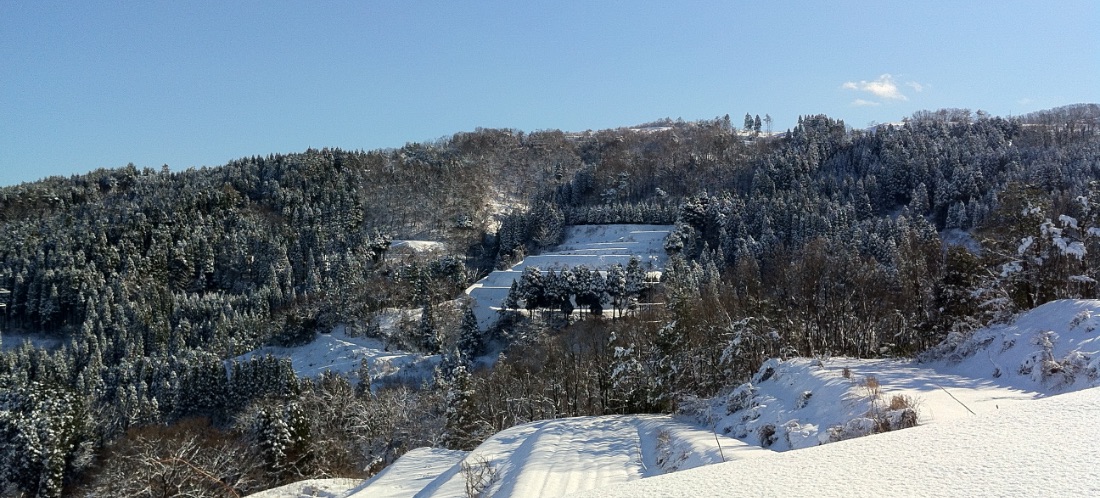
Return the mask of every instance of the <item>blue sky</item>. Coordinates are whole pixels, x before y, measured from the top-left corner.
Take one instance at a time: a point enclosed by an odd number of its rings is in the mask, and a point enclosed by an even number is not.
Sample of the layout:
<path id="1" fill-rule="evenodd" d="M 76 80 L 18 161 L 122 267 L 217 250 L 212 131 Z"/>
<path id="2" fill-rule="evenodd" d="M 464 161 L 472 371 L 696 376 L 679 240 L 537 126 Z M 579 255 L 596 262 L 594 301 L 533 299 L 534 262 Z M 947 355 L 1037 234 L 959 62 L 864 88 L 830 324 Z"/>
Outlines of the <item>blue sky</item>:
<path id="1" fill-rule="evenodd" d="M 746 113 L 773 116 L 775 129 L 787 129 L 803 114 L 824 113 L 858 127 L 899 120 L 917 110 L 960 106 L 1006 116 L 1073 103 L 1100 101 L 1100 1 L 909 1 L 517 2 L 513 1 L 213 2 L 39 2 L 0 0 L 0 186 L 124 165 L 181 168 L 220 165 L 235 158 L 327 146 L 369 150 L 434 139 L 479 127 L 578 131 L 630 125 L 661 118 L 708 119 L 728 113 L 738 124 Z"/>

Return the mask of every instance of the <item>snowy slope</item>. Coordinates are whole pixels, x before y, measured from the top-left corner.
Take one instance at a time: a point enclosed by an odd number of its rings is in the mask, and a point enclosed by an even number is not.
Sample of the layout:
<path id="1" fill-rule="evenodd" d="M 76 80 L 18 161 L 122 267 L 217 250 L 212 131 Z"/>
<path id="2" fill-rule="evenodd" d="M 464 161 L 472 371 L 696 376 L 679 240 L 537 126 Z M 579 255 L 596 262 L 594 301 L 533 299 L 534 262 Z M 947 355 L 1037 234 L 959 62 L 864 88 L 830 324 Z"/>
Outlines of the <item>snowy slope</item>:
<path id="1" fill-rule="evenodd" d="M 911 496 L 973 497 L 980 496 L 1100 496 L 1100 430 L 1096 426 L 1100 408 L 1100 389 L 1090 389 L 1024 403 L 1018 403 L 948 424 L 934 424 L 790 452 L 774 453 L 757 458 L 705 467 L 598 489 L 576 495 L 598 498 L 631 497 L 778 496 L 852 497 Z"/>
<path id="2" fill-rule="evenodd" d="M 920 424 L 948 422 L 996 410 L 1019 401 L 1100 385 L 1100 300 L 1065 300 L 1048 303 L 1020 316 L 1013 324 L 989 327 L 931 352 L 923 363 L 913 360 L 864 360 L 848 358 L 795 359 L 767 362 L 751 381 L 715 399 L 687 404 L 685 414 L 726 434 L 777 450 L 798 449 L 867 434 L 873 430 L 874 415 L 899 418 L 902 411 L 889 409 L 896 395 L 914 410 Z"/>
<path id="3" fill-rule="evenodd" d="M 541 421 L 517 426 L 498 433 L 471 452 L 427 448 L 413 449 L 374 477 L 357 485 L 346 482 L 341 490 L 330 480 L 316 480 L 266 491 L 262 498 L 285 498 L 311 495 L 301 494 L 302 489 L 325 489 L 323 496 L 334 498 L 417 497 L 464 497 L 469 474 L 463 470 L 464 465 L 475 469 L 485 465 L 492 469 L 493 479 L 487 479 L 487 496 L 502 497 L 556 496 L 715 463 L 755 458 L 772 452 L 723 436 L 717 436 L 710 430 L 659 415 L 623 415 L 599 417 L 582 417 Z"/>
<path id="4" fill-rule="evenodd" d="M 717 437 L 709 430 L 674 420 L 667 416 L 640 415 L 632 416 L 583 417 L 543 421 L 517 426 L 494 435 L 462 460 L 469 466 L 488 465 L 496 473 L 488 489 L 488 496 L 555 496 L 708 464 L 752 457 L 767 452 L 726 437 Z M 464 496 L 468 477 L 462 469 L 462 462 L 455 463 L 417 491 L 403 496 L 445 497 Z M 358 497 L 391 496 L 384 492 L 395 487 L 397 471 L 391 471 L 388 478 L 377 478 L 354 490 L 349 496 Z M 417 473 L 407 473 L 401 490 L 410 490 L 409 482 L 417 478 Z M 418 465 L 405 463 L 408 454 L 392 465 L 414 468 Z M 411 458 L 419 461 L 423 455 L 410 452 Z"/>
<path id="5" fill-rule="evenodd" d="M 410 451 L 375 476 L 346 492 L 343 496 L 368 496 L 372 498 L 396 498 L 412 496 L 449 472 L 457 471 L 460 464 L 468 456 L 468 452 L 448 450 L 439 448 L 419 448 Z"/>
<path id="6" fill-rule="evenodd" d="M 617 263 L 626 266 L 632 257 L 638 257 L 645 270 L 660 270 L 668 260 L 664 248 L 664 241 L 673 227 L 669 225 L 627 225 L 591 225 L 567 227 L 563 242 L 553 250 L 529 257 L 508 269 L 495 271 L 470 287 L 464 292 L 472 298 L 473 310 L 483 331 L 497 321 L 500 305 L 504 300 L 513 281 L 519 279 L 526 267 L 536 267 L 542 270 L 558 269 L 585 266 L 591 269 L 605 270 Z"/>
<path id="7" fill-rule="evenodd" d="M 330 479 L 309 479 L 270 489 L 249 495 L 250 498 L 277 498 L 300 497 L 323 498 L 339 498 L 347 495 L 347 490 L 361 483 L 358 479 L 334 478 Z"/>

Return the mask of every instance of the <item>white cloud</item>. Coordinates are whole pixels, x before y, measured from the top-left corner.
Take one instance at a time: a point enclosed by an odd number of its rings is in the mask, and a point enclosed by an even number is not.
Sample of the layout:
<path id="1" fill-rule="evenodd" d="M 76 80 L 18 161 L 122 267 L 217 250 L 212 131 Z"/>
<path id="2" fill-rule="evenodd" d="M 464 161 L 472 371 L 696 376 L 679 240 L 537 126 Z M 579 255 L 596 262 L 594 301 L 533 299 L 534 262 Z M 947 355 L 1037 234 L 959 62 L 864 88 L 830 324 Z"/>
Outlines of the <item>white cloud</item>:
<path id="1" fill-rule="evenodd" d="M 883 74 L 878 79 L 871 81 L 862 80 L 858 82 L 851 81 L 845 82 L 842 86 L 843 89 L 854 90 L 863 92 L 867 92 L 881 99 L 898 100 L 909 100 L 906 96 L 899 91 L 898 87 L 893 78 L 890 74 Z"/>
<path id="2" fill-rule="evenodd" d="M 862 99 L 855 99 L 851 104 L 855 106 L 861 106 L 859 107 L 870 106 L 877 106 L 881 105 L 881 103 L 873 101 Z"/>

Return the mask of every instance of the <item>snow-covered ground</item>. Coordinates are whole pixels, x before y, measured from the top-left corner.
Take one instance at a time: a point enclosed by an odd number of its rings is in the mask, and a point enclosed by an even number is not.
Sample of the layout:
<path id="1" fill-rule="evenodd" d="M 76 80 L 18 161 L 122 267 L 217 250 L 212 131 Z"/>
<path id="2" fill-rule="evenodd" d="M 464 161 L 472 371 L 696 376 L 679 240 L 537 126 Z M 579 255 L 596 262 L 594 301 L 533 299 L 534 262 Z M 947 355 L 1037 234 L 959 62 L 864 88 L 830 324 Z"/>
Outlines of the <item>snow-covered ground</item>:
<path id="1" fill-rule="evenodd" d="M 313 341 L 305 345 L 293 347 L 266 346 L 236 358 L 241 361 L 245 361 L 254 356 L 263 356 L 269 354 L 290 359 L 297 375 L 301 377 L 319 377 L 325 370 L 347 375 L 355 379 L 360 370 L 361 366 L 365 364 L 373 380 L 398 380 L 392 377 L 413 378 L 430 377 L 439 359 L 437 355 L 427 356 L 420 354 L 401 351 L 388 351 L 380 339 L 348 336 L 344 326 L 338 326 L 330 333 L 317 335 Z"/>
<path id="2" fill-rule="evenodd" d="M 366 496 L 372 498 L 397 498 L 413 496 L 426 487 L 446 476 L 450 476 L 460 469 L 461 462 L 468 456 L 469 452 L 434 448 L 419 448 L 410 451 L 375 476 L 346 492 L 345 496 Z"/>
<path id="3" fill-rule="evenodd" d="M 1024 403 L 1018 403 L 949 423 L 938 423 L 815 447 L 722 464 L 595 489 L 578 495 L 596 498 L 633 497 L 778 496 L 852 497 L 911 496 L 973 497 L 982 496 L 1100 496 L 1100 431 L 1097 427 L 1097 417 L 1100 413 L 1100 395 L 1095 388 Z"/>
<path id="4" fill-rule="evenodd" d="M 606 225 L 567 226 L 563 243 L 551 251 L 527 257 L 509 269 L 495 271 L 464 291 L 471 297 L 475 315 L 481 328 L 486 329 L 496 322 L 501 304 L 506 297 L 512 282 L 519 279 L 526 267 L 536 267 L 543 271 L 584 266 L 594 270 L 605 270 L 617 263 L 626 266 L 632 257 L 637 257 L 646 271 L 661 270 L 667 261 L 667 255 L 664 250 L 664 242 L 673 227 L 669 225 L 647 225 L 614 224 Z"/>

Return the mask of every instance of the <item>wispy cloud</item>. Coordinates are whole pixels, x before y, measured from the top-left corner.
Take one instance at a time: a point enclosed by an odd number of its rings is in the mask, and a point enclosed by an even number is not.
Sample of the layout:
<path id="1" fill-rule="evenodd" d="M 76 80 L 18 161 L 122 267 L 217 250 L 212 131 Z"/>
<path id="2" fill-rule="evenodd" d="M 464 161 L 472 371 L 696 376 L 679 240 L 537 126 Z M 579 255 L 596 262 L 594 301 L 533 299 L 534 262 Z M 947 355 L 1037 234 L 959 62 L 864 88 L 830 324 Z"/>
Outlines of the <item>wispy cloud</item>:
<path id="1" fill-rule="evenodd" d="M 852 102 L 852 105 L 857 106 L 878 106 L 882 104 L 875 101 L 871 101 L 863 99 L 857 99 Z"/>
<path id="2" fill-rule="evenodd" d="M 845 82 L 840 88 L 868 93 L 879 99 L 890 100 L 899 100 L 904 101 L 909 99 L 899 89 L 897 84 L 894 79 L 890 74 L 883 74 L 878 79 L 870 81 L 865 80 Z M 863 99 L 858 99 L 852 104 L 857 105 L 876 105 L 880 103 Z M 923 89 L 923 85 L 917 84 L 921 89 L 914 89 L 919 92 Z"/>
<path id="3" fill-rule="evenodd" d="M 920 93 L 929 88 L 930 88 L 930 85 L 921 83 L 914 81 L 910 81 L 905 84 L 916 92 Z"/>

